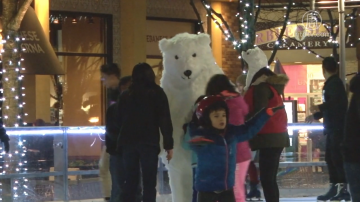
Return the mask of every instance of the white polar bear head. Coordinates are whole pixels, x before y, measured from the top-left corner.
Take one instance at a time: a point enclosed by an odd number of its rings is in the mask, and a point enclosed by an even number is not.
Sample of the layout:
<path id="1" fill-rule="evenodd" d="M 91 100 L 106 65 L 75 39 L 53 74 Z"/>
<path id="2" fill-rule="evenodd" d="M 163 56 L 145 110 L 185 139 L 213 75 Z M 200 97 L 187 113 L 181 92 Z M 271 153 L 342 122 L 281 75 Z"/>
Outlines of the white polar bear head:
<path id="1" fill-rule="evenodd" d="M 180 33 L 170 39 L 163 39 L 159 41 L 159 47 L 163 55 L 163 63 L 164 67 L 163 78 L 171 79 L 173 85 L 178 88 L 191 83 L 195 80 L 205 71 L 209 71 L 214 72 L 210 69 L 214 67 L 218 68 L 216 64 L 210 45 L 210 38 L 208 34 L 198 34 Z M 219 72 L 221 70 L 216 70 Z"/>
<path id="2" fill-rule="evenodd" d="M 250 49 L 242 52 L 242 57 L 246 62 L 248 65 L 248 71 L 246 81 L 245 91 L 246 89 L 247 91 L 250 86 L 251 81 L 254 75 L 261 69 L 268 66 L 268 61 L 267 57 L 263 51 L 260 48 L 256 47 L 254 49 Z"/>

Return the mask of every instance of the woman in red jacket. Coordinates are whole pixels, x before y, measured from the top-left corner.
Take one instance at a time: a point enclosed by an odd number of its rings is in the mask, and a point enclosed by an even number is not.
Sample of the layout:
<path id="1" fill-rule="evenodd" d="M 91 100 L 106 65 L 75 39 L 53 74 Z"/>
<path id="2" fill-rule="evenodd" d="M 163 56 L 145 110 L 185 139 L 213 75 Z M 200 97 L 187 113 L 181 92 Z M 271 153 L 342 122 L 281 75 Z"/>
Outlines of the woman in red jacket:
<path id="1" fill-rule="evenodd" d="M 254 138 L 249 141 L 251 149 L 254 151 L 259 150 L 259 161 L 260 179 L 263 189 L 265 200 L 269 202 L 279 202 L 279 191 L 276 179 L 279 165 L 280 157 L 284 148 L 290 146 L 289 136 L 287 130 L 287 117 L 285 109 L 282 109 L 268 121 L 259 133 Z M 252 78 L 246 78 L 251 80 L 250 86 L 246 86 L 246 92 L 244 97 L 246 102 L 249 106 L 250 112 L 247 117 L 250 117 L 258 112 L 263 108 L 270 108 L 268 107 L 283 105 L 283 101 L 281 97 L 284 91 L 285 86 L 289 80 L 286 75 L 278 75 L 274 73 L 266 67 L 264 67 L 257 71 Z"/>
<path id="2" fill-rule="evenodd" d="M 229 80 L 225 75 L 219 74 L 213 76 L 208 83 L 206 90 L 206 95 L 218 95 L 220 94 L 224 96 L 229 109 L 229 123 L 233 125 L 240 125 L 244 124 L 245 120 L 245 116 L 247 115 L 249 110 L 247 105 L 242 96 L 236 91 L 235 87 Z M 236 202 L 244 202 L 246 198 L 246 192 L 244 188 L 245 180 L 247 172 L 251 157 L 250 147 L 249 146 L 248 141 L 244 141 L 237 144 L 236 162 L 235 185 L 234 190 Z"/>

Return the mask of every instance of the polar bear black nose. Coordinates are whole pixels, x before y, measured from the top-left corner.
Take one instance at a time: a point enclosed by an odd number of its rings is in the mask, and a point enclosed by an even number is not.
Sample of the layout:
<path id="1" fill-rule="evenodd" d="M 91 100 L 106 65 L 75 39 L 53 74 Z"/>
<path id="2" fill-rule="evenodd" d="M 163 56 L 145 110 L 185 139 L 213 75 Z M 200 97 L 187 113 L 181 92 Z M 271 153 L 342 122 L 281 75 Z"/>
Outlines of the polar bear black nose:
<path id="1" fill-rule="evenodd" d="M 192 74 L 192 71 L 190 70 L 186 70 L 185 72 L 184 70 L 184 75 L 188 77 Z"/>

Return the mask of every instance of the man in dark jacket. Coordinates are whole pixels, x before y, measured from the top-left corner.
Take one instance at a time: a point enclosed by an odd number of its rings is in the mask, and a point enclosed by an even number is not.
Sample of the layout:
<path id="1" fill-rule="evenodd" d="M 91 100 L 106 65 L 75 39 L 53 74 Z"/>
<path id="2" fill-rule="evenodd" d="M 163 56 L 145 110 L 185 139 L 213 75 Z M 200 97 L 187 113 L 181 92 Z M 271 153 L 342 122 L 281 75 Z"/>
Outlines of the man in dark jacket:
<path id="1" fill-rule="evenodd" d="M 316 107 L 318 112 L 315 113 L 306 118 L 306 122 L 311 122 L 323 118 L 324 133 L 327 137 L 326 142 L 325 160 L 327 164 L 329 173 L 330 183 L 330 190 L 325 194 L 317 197 L 317 201 L 339 201 L 343 200 L 350 201 L 350 196 L 347 190 L 347 183 L 344 170 L 343 160 L 340 148 L 340 146 L 344 136 L 345 116 L 347 109 L 348 101 L 343 81 L 338 77 L 338 65 L 336 61 L 333 57 L 328 57 L 323 60 L 322 64 L 323 74 L 326 80 L 323 90 L 323 103 Z"/>
<path id="2" fill-rule="evenodd" d="M 100 175 L 102 179 L 103 189 L 108 189 L 107 187 L 110 182 L 106 181 L 106 176 L 110 170 L 111 177 L 111 196 L 109 200 L 107 191 L 103 190 L 105 199 L 105 201 L 116 202 L 122 202 L 122 187 L 124 183 L 124 173 L 122 161 L 122 155 L 116 152 L 116 148 L 117 140 L 119 132 L 118 124 L 116 112 L 116 102 L 121 93 L 129 87 L 131 83 L 131 76 L 127 76 L 120 79 L 120 70 L 116 64 L 106 64 L 101 66 L 101 74 L 103 83 L 107 89 L 107 102 L 109 107 L 106 112 L 105 125 L 106 125 L 105 144 L 105 151 L 102 152 L 100 167 Z M 138 185 L 136 200 L 135 202 L 140 202 L 142 197 L 142 191 L 140 182 Z"/>
<path id="3" fill-rule="evenodd" d="M 360 147 L 360 72 L 350 80 L 350 90 L 353 94 L 351 99 L 349 108 L 346 116 L 345 131 L 344 139 L 343 144 L 344 163 L 345 171 L 349 185 L 353 202 L 360 201 Z"/>

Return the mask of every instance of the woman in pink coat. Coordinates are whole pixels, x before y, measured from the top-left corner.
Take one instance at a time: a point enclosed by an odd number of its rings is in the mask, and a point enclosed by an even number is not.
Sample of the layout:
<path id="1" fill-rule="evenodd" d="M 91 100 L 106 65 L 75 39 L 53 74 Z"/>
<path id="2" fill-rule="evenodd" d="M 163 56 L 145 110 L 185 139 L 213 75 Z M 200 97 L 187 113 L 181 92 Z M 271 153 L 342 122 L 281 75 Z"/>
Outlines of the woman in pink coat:
<path id="1" fill-rule="evenodd" d="M 227 98 L 226 101 L 229 108 L 229 123 L 235 125 L 242 125 L 245 121 L 245 117 L 249 110 L 247 105 L 242 96 L 237 92 L 235 87 L 229 80 L 225 75 L 219 74 L 213 76 L 210 80 L 207 85 L 206 91 L 206 95 L 216 95 L 220 94 Z M 234 190 L 236 202 L 244 202 L 246 198 L 245 181 L 246 176 L 248 167 L 251 159 L 251 153 L 249 145 L 247 141 L 237 144 L 237 161 L 235 177 L 235 185 Z"/>

